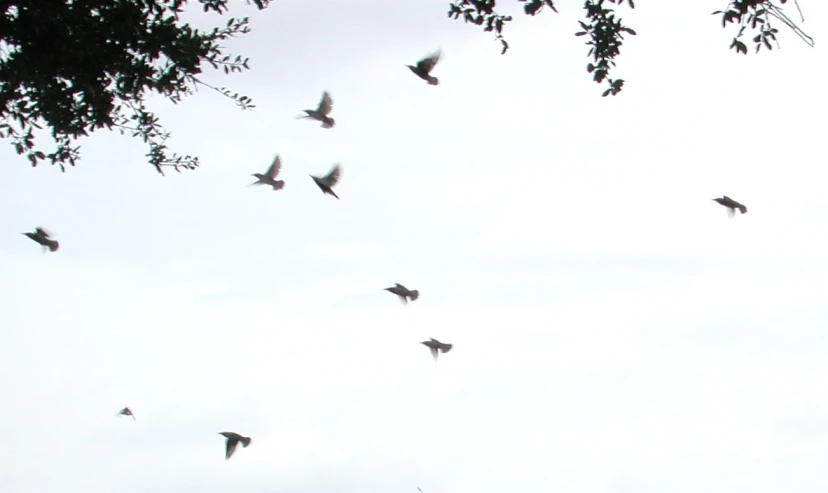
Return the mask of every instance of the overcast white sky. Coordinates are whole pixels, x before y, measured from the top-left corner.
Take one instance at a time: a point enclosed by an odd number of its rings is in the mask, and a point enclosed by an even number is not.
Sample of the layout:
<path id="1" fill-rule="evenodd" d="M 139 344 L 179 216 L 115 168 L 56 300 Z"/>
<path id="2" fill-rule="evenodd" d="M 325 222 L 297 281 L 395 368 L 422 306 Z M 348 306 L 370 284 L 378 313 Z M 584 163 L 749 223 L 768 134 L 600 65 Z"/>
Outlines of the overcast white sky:
<path id="1" fill-rule="evenodd" d="M 102 134 L 83 142 L 83 160 L 76 169 L 31 168 L 3 142 L 0 151 L 0 387 L 0 490 L 4 493 L 220 493 L 426 492 L 709 493 L 824 493 L 828 488 L 828 342 L 827 173 L 823 151 L 828 7 L 822 0 L 801 0 L 815 49 L 781 28 L 782 50 L 745 56 L 727 50 L 733 33 L 709 13 L 726 6 L 726 0 L 644 3 L 617 11 L 640 35 L 627 40 L 615 74 L 628 82 L 620 96 L 606 98 L 585 72 L 587 46 L 575 37 L 582 1 L 558 2 L 561 13 L 516 19 L 505 33 L 513 49 L 503 57 L 489 33 L 446 18 L 448 0 L 285 1 L 260 12 L 241 3 L 231 14 L 252 16 L 252 32 L 230 46 L 251 58 L 251 72 L 207 79 L 251 96 L 258 108 L 248 113 L 206 90 L 176 107 L 155 102 L 179 152 L 200 155 L 202 169 L 161 177 L 145 162 L 143 145 L 124 136 Z M 329 131 L 295 117 L 316 103 L 325 88 L 332 93 L 337 127 Z M 403 67 L 441 46 L 438 87 L 428 86 Z M 338 201 L 322 194 L 307 175 L 325 173 L 335 161 L 344 165 Z M 279 153 L 286 188 L 246 187 Z M 20 234 L 42 224 L 61 242 L 60 252 L 47 255 Z M 221 430 L 252 436 L 253 444 L 225 462 Z M 385 288 L 398 282 L 421 291 L 421 298 L 404 308 Z M 746 204 L 750 213 L 731 219 L 712 199 L 725 194 Z M 431 336 L 455 346 L 435 364 L 421 342 Z M 138 421 L 114 416 L 123 405 L 133 408 Z"/>

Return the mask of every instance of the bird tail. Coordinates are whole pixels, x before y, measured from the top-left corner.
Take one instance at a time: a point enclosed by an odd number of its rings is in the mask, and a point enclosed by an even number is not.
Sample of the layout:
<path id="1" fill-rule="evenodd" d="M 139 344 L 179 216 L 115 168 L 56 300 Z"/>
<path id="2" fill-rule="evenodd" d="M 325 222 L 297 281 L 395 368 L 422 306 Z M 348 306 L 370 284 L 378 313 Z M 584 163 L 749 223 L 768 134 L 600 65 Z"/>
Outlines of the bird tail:
<path id="1" fill-rule="evenodd" d="M 451 344 L 446 344 L 441 348 L 441 352 L 444 353 L 446 353 L 450 351 L 452 349 L 453 345 Z"/>
<path id="2" fill-rule="evenodd" d="M 419 294 L 418 290 L 411 290 L 409 294 L 410 300 L 413 301 L 417 300 L 419 296 Z"/>
<path id="3" fill-rule="evenodd" d="M 283 180 L 279 180 L 275 182 L 275 186 L 273 188 L 274 191 L 279 190 L 280 190 L 285 187 L 284 186 L 285 182 Z"/>
<path id="4" fill-rule="evenodd" d="M 335 120 L 332 118 L 331 117 L 328 121 L 324 121 L 322 124 L 322 128 L 329 129 L 334 127 L 335 125 Z"/>
<path id="5" fill-rule="evenodd" d="M 431 85 L 435 86 L 439 85 L 439 79 L 436 77 L 430 76 L 430 78 L 428 80 L 428 84 Z"/>
<path id="6" fill-rule="evenodd" d="M 48 247 L 51 252 L 56 252 L 59 248 L 59 242 L 57 241 L 52 241 L 54 242 L 50 243 Z"/>
<path id="7" fill-rule="evenodd" d="M 339 200 L 340 199 L 336 193 L 331 189 L 329 187 L 328 192 L 329 193 L 333 196 Z"/>
<path id="8" fill-rule="evenodd" d="M 240 441 L 243 447 L 246 447 L 251 443 L 252 439 L 248 437 L 242 437 Z"/>
<path id="9" fill-rule="evenodd" d="M 745 214 L 747 212 L 747 208 L 745 206 L 740 204 L 738 207 L 741 213 L 741 214 Z"/>

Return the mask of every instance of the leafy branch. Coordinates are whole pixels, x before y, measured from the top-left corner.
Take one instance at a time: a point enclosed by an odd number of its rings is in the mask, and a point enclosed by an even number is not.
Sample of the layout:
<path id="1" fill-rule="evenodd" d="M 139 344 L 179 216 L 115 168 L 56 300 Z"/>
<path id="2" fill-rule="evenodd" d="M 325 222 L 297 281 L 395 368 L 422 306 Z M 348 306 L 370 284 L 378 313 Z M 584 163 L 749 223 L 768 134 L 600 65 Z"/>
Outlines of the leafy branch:
<path id="1" fill-rule="evenodd" d="M 771 18 L 779 21 L 790 29 L 811 47 L 815 45 L 813 38 L 809 36 L 793 21 L 785 15 L 781 8 L 769 0 L 731 0 L 726 10 L 713 12 L 713 15 L 722 15 L 722 26 L 726 27 L 728 23 L 738 23 L 740 28 L 737 34 L 733 39 L 730 48 L 735 49 L 737 53 L 747 54 L 747 46 L 740 39 L 748 27 L 753 31 L 759 30 L 759 33 L 752 38 L 758 53 L 763 46 L 768 50 L 772 50 L 771 40 L 779 47 L 777 37 L 778 29 L 772 26 Z M 793 0 L 801 19 L 804 23 L 804 18 L 798 0 Z M 780 4 L 785 4 L 789 0 L 779 0 Z"/>
<path id="2" fill-rule="evenodd" d="M 609 88 L 603 92 L 603 96 L 619 94 L 625 82 L 621 79 L 612 79 L 608 77 L 610 71 L 615 65 L 614 58 L 619 55 L 624 33 L 634 35 L 635 31 L 621 23 L 621 19 L 616 19 L 613 9 L 604 8 L 605 2 L 621 5 L 625 0 L 585 0 L 584 5 L 586 22 L 579 22 L 582 31 L 577 32 L 576 36 L 590 35 L 590 40 L 586 44 L 591 46 L 588 55 L 592 57 L 595 64 L 589 63 L 586 70 L 593 75 L 593 80 L 598 83 L 607 81 Z M 485 32 L 494 32 L 496 40 L 500 41 L 502 48 L 501 54 L 505 54 L 510 46 L 503 36 L 503 30 L 506 24 L 514 19 L 510 16 L 495 12 L 496 0 L 455 0 L 449 6 L 448 17 L 457 20 L 462 16 L 464 22 L 482 26 Z M 552 0 L 517 0 L 523 4 L 525 14 L 531 16 L 539 15 L 545 7 L 559 13 Z M 627 0 L 630 8 L 635 8 L 632 0 Z"/>
<path id="3" fill-rule="evenodd" d="M 198 158 L 171 153 L 166 145 L 170 135 L 145 105 L 146 94 L 156 92 L 176 104 L 203 85 L 234 101 L 243 110 L 255 108 L 250 98 L 210 84 L 199 77 L 204 62 L 228 75 L 249 69 L 247 58 L 225 54 L 221 42 L 249 32 L 249 18 L 232 18 L 222 27 L 203 32 L 181 23 L 179 16 L 188 0 L 136 0 L 128 2 L 110 2 L 106 0 L 34 2 L 23 0 L 5 0 L 6 7 L 0 18 L 0 138 L 9 139 L 17 154 L 25 154 L 33 167 L 43 160 L 60 166 L 62 172 L 81 158 L 75 141 L 101 128 L 127 133 L 142 140 L 148 147 L 149 162 L 163 175 L 163 168 L 194 169 L 199 165 Z M 46 154 L 36 146 L 36 133 L 48 126 L 57 149 Z M 197 0 L 206 12 L 226 13 L 228 0 Z M 247 0 L 260 9 L 265 9 L 271 0 Z"/>

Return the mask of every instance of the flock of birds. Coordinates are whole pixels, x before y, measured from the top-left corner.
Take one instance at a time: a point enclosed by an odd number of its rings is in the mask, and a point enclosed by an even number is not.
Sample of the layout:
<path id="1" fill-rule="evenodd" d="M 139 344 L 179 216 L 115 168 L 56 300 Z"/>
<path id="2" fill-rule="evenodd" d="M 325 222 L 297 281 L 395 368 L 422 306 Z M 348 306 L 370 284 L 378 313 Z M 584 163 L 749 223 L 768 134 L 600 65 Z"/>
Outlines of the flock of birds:
<path id="1" fill-rule="evenodd" d="M 306 114 L 298 117 L 300 119 L 311 119 L 321 122 L 321 127 L 327 129 L 334 128 L 336 121 L 331 115 L 333 108 L 333 100 L 328 91 L 324 91 L 317 108 L 304 110 Z M 416 65 L 406 65 L 413 73 L 434 87 L 439 84 L 439 79 L 430 74 L 441 58 L 441 51 L 438 51 L 421 59 Z M 273 191 L 284 189 L 285 181 L 277 179 L 282 166 L 281 157 L 277 155 L 265 173 L 255 173 L 251 175 L 258 180 L 248 186 L 262 185 L 271 186 Z M 339 199 L 333 188 L 341 179 L 342 168 L 337 162 L 325 176 L 309 175 L 323 193 Z M 57 252 L 60 246 L 59 242 L 49 233 L 41 227 L 37 227 L 34 232 L 27 232 L 23 234 L 42 246 L 44 251 Z M 230 459 L 239 444 L 243 447 L 248 447 L 253 439 L 234 432 L 220 432 L 219 434 L 225 437 L 225 460 Z M 419 291 L 410 289 L 396 282 L 395 285 L 384 290 L 396 295 L 404 305 L 419 299 Z M 436 363 L 439 353 L 448 353 L 454 345 L 431 338 L 421 343 L 430 349 L 433 358 Z M 742 215 L 747 212 L 746 206 L 726 196 L 712 199 L 728 209 L 728 214 L 732 218 L 738 209 Z M 133 411 L 128 407 L 124 407 L 115 415 L 135 418 Z"/>
<path id="2" fill-rule="evenodd" d="M 321 127 L 327 129 L 334 128 L 336 121 L 331 115 L 333 108 L 333 99 L 328 91 L 324 91 L 317 108 L 304 110 L 305 115 L 299 116 L 300 119 L 311 119 L 321 122 Z M 265 185 L 272 187 L 273 192 L 284 188 L 285 184 L 284 180 L 277 179 L 282 166 L 281 157 L 277 154 L 265 173 L 255 173 L 251 175 L 258 180 L 248 186 Z M 406 65 L 413 73 L 434 87 L 439 84 L 439 79 L 430 74 L 439 61 L 442 53 L 438 51 L 423 58 L 415 65 Z M 325 176 L 310 175 L 313 180 L 323 193 L 339 199 L 333 188 L 340 180 L 342 172 L 342 166 L 337 162 Z M 22 233 L 43 247 L 44 252 L 57 252 L 61 245 L 43 227 L 38 227 L 32 232 Z M 237 433 L 224 431 L 219 433 L 225 438 L 225 460 L 231 459 L 239 444 L 247 448 L 253 439 Z M 394 285 L 383 289 L 397 296 L 404 305 L 419 299 L 419 290 L 409 289 L 398 282 Z M 435 363 L 440 353 L 448 353 L 454 345 L 431 338 L 420 343 L 429 348 Z M 124 407 L 115 416 L 128 416 L 135 420 L 135 415 L 129 407 Z"/>

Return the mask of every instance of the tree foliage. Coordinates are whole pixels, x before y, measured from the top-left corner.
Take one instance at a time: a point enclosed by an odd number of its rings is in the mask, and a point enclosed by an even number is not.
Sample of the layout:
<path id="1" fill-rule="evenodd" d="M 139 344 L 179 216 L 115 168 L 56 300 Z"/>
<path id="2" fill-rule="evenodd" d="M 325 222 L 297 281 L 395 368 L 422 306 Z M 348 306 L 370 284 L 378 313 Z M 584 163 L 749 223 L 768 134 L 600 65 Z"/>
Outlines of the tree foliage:
<path id="1" fill-rule="evenodd" d="M 203 32 L 181 21 L 180 16 L 188 0 L 0 0 L 0 137 L 10 140 L 17 153 L 26 155 L 33 166 L 45 160 L 65 170 L 67 165 L 74 166 L 80 155 L 76 140 L 104 127 L 141 138 L 147 146 L 149 161 L 161 174 L 167 166 L 179 171 L 198 167 L 198 158 L 188 155 L 183 156 L 169 152 L 166 143 L 170 135 L 146 105 L 146 97 L 154 91 L 176 104 L 202 86 L 215 90 L 232 100 L 243 109 L 254 108 L 249 98 L 209 84 L 199 78 L 205 63 L 228 74 L 248 69 L 248 59 L 224 53 L 221 42 L 249 31 L 247 18 L 228 20 L 224 26 Z M 197 0 L 205 12 L 226 13 L 228 0 Z M 52 152 L 43 152 L 35 140 L 45 126 L 57 146 Z M 271 0 L 246 0 L 261 11 Z"/>
<path id="2" fill-rule="evenodd" d="M 610 71 L 616 67 L 615 59 L 620 53 L 625 34 L 636 35 L 635 31 L 621 22 L 609 4 L 622 5 L 625 0 L 584 0 L 585 20 L 579 21 L 580 30 L 576 32 L 575 36 L 588 36 L 589 56 L 592 60 L 587 65 L 587 71 L 596 83 L 606 83 L 608 87 L 602 96 L 617 95 L 622 89 L 625 80 L 610 78 Z M 748 27 L 758 33 L 753 39 L 757 53 L 762 46 L 772 50 L 771 41 L 776 42 L 777 29 L 771 23 L 777 20 L 793 31 L 810 46 L 814 44 L 813 40 L 782 12 L 782 6 L 789 0 L 778 0 L 779 6 L 772 0 L 730 0 L 726 10 L 713 12 L 722 15 L 723 28 L 730 23 L 738 23 L 740 28 L 731 45 L 738 52 L 747 53 L 747 46 L 739 39 Z M 503 30 L 507 23 L 513 20 L 512 16 L 499 14 L 495 9 L 497 0 L 453 0 L 449 6 L 448 17 L 456 20 L 462 17 L 464 21 L 483 27 L 484 31 L 493 33 L 502 46 L 501 54 L 505 54 L 510 47 L 503 35 Z M 546 9 L 559 13 L 553 0 L 517 0 L 523 7 L 525 15 L 534 16 Z M 635 9 L 634 0 L 626 0 L 630 8 Z M 802 18 L 798 2 L 794 0 L 796 6 Z"/>

